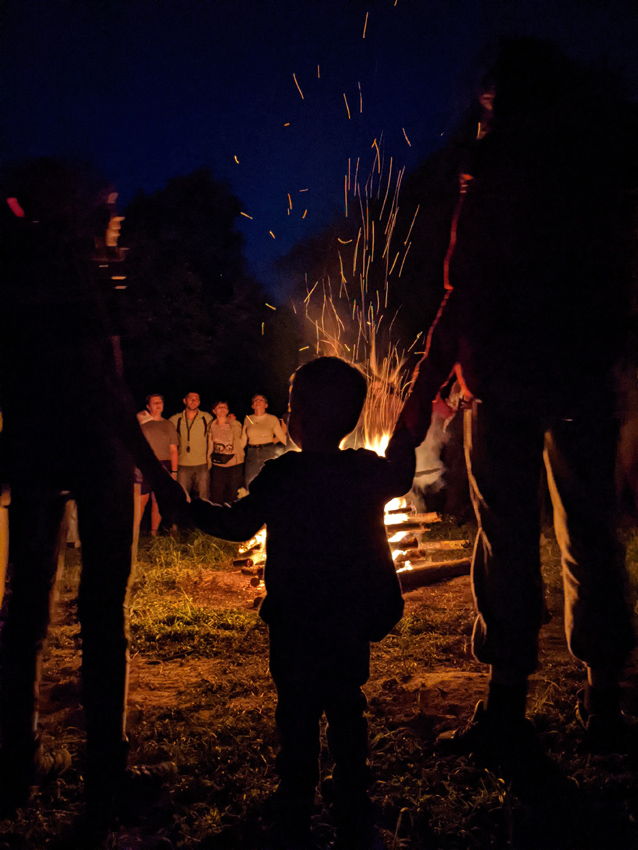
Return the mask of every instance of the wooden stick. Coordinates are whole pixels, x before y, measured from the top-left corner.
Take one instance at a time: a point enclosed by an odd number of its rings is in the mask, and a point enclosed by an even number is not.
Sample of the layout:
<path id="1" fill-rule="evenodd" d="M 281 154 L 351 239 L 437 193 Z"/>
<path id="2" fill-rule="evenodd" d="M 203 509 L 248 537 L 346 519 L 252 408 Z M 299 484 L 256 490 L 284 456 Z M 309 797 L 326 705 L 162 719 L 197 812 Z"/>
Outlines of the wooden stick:
<path id="1" fill-rule="evenodd" d="M 412 563 L 412 569 L 399 570 L 398 575 L 402 589 L 405 592 L 450 578 L 470 574 L 471 564 L 471 558 L 460 559 L 440 562 L 429 563 L 421 561 Z"/>
<path id="2" fill-rule="evenodd" d="M 400 549 L 410 550 L 398 555 L 394 558 L 395 563 L 401 563 L 409 560 L 413 563 L 429 552 L 433 551 L 465 549 L 469 544 L 469 540 L 431 540 L 429 541 L 424 541 L 419 545 L 411 547 L 405 544 L 405 541 L 400 541 L 395 544 L 391 544 L 396 549 Z"/>

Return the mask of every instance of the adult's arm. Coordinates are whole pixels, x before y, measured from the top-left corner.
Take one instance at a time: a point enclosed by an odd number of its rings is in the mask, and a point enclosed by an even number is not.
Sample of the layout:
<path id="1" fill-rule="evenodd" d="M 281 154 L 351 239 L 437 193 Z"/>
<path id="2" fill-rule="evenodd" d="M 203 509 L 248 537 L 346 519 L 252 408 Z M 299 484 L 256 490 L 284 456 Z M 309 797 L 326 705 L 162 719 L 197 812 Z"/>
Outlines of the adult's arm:
<path id="1" fill-rule="evenodd" d="M 285 445 L 287 441 L 286 436 L 280 422 L 278 418 L 273 416 L 275 421 L 273 424 L 273 431 L 275 439 Z"/>
<path id="2" fill-rule="evenodd" d="M 425 438 L 432 418 L 432 404 L 439 391 L 449 378 L 458 360 L 460 328 L 458 314 L 458 294 L 452 290 L 447 293 L 435 320 L 429 331 L 424 356 L 416 367 L 412 378 L 410 391 L 397 421 L 396 431 L 405 430 L 410 437 L 414 447 L 419 446 Z"/>
<path id="3" fill-rule="evenodd" d="M 171 473 L 176 475 L 178 466 L 178 450 L 176 444 L 170 444 Z"/>
<path id="4" fill-rule="evenodd" d="M 181 448 L 181 437 L 180 433 L 178 429 L 178 425 L 181 414 L 173 414 L 168 421 L 174 426 L 177 436 L 177 440 L 178 454 Z"/>

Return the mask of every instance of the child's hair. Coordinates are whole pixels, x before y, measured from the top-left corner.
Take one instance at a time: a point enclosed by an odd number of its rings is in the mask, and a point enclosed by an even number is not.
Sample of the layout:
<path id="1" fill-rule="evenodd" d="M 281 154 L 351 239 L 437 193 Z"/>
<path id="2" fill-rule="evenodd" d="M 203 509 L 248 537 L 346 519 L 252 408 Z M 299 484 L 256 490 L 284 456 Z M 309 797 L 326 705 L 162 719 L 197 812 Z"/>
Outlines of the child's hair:
<path id="1" fill-rule="evenodd" d="M 341 438 L 350 433 L 356 426 L 364 404 L 367 392 L 366 378 L 358 368 L 337 357 L 320 357 L 298 368 L 292 377 L 290 402 L 291 408 L 301 419 L 311 422 L 324 433 Z"/>

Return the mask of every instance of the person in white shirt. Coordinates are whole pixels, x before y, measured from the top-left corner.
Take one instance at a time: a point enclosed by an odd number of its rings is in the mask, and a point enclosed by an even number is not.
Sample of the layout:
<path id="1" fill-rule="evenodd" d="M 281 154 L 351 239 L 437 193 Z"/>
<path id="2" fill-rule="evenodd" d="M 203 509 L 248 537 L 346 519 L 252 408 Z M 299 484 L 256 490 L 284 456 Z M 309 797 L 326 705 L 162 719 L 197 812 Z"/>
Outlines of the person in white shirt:
<path id="1" fill-rule="evenodd" d="M 266 412 L 268 405 L 268 399 L 262 394 L 256 394 L 251 398 L 251 403 L 254 413 L 246 416 L 243 426 L 242 437 L 242 445 L 246 450 L 245 473 L 245 483 L 247 488 L 260 471 L 266 461 L 276 456 L 277 450 L 277 443 L 286 444 L 286 436 L 277 417 Z"/>

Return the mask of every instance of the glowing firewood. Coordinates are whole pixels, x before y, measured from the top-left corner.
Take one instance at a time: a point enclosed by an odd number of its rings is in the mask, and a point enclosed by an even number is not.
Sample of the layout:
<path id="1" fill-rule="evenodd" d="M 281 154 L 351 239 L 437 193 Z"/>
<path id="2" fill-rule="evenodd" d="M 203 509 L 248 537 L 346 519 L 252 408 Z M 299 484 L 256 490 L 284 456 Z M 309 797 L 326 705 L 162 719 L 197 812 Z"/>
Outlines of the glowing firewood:
<path id="1" fill-rule="evenodd" d="M 403 592 L 405 592 L 451 578 L 470 574 L 471 564 L 470 557 L 456 560 L 437 562 L 413 561 L 397 571 Z"/>

